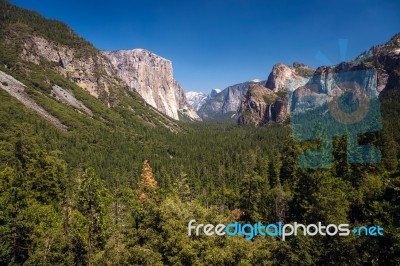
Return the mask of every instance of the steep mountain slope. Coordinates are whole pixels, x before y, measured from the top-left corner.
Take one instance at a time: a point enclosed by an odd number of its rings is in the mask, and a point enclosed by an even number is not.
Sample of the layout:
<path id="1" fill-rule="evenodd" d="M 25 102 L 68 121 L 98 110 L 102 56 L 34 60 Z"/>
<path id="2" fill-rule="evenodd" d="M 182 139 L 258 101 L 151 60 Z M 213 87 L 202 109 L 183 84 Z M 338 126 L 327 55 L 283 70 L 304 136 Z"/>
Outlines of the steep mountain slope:
<path id="1" fill-rule="evenodd" d="M 341 76 L 346 77 L 346 73 L 363 73 L 357 78 L 359 83 L 364 84 L 366 88 L 371 88 L 376 86 L 376 94 L 383 96 L 392 89 L 400 86 L 400 34 L 397 34 L 385 44 L 374 47 L 358 56 L 357 58 L 349 62 L 344 62 L 334 66 L 321 66 L 316 70 L 314 75 L 307 84 L 296 89 L 293 94 L 293 102 L 291 107 L 292 111 L 304 111 L 311 108 L 316 108 L 326 102 L 326 96 L 331 94 L 340 95 L 344 93 L 343 88 L 332 86 L 334 79 Z"/>
<path id="2" fill-rule="evenodd" d="M 278 64 L 274 65 L 272 70 L 268 77 L 267 81 L 265 86 L 276 92 L 290 90 L 288 91 L 292 91 L 306 83 L 310 77 L 314 73 L 313 69 L 301 63 L 295 62 L 292 66 L 288 66 L 284 64 Z"/>
<path id="3" fill-rule="evenodd" d="M 251 86 L 242 100 L 238 110 L 238 117 L 237 121 L 239 125 L 253 124 L 257 126 L 261 126 L 269 122 L 275 122 L 282 123 L 287 120 L 289 113 L 287 90 L 292 91 L 301 86 L 307 83 L 314 70 L 303 64 L 298 63 L 294 63 L 293 66 L 289 66 L 282 64 L 275 64 L 269 76 L 265 86 Z"/>
<path id="4" fill-rule="evenodd" d="M 350 67 L 355 70 L 358 69 L 370 68 L 372 67 L 376 69 L 378 73 L 377 80 L 377 88 L 379 93 L 385 93 L 392 89 L 400 86 L 400 32 L 394 36 L 385 44 L 376 46 L 372 48 L 368 51 L 362 54 L 350 63 Z M 336 68 L 345 67 L 340 65 Z"/>
<path id="5" fill-rule="evenodd" d="M 26 86 L 11 76 L 1 71 L 0 72 L 0 88 L 4 90 L 14 97 L 28 108 L 32 110 L 58 128 L 65 131 L 67 128 L 61 121 L 52 115 L 36 103 L 26 92 Z"/>
<path id="6" fill-rule="evenodd" d="M 291 94 L 292 104 L 288 109 L 288 98 L 274 97 L 278 100 L 269 103 L 262 99 L 266 99 L 260 96 L 268 93 L 259 91 L 263 89 L 259 87 L 250 91 L 243 99 L 239 112 L 238 124 L 255 124 L 259 126 L 271 121 L 282 122 L 288 118 L 290 111 L 299 111 L 303 112 L 307 110 L 319 107 L 327 102 L 327 95 L 330 95 L 333 89 L 332 86 L 334 78 L 341 73 L 354 73 L 357 71 L 366 71 L 359 81 L 363 84 L 370 84 L 376 80 L 377 93 L 382 96 L 392 89 L 400 86 L 400 34 L 397 34 L 385 44 L 376 46 L 361 54 L 353 60 L 348 62 L 344 62 L 334 66 L 321 66 L 314 71 L 303 64 L 294 63 L 292 67 L 281 64 L 275 65 L 267 80 L 266 87 L 277 94 L 282 94 L 286 91 Z M 341 89 L 334 91 L 335 95 L 341 95 L 345 92 Z M 373 72 L 367 70 L 376 70 L 376 78 Z M 279 109 L 274 111 L 275 108 Z"/>
<path id="7" fill-rule="evenodd" d="M 173 77 L 172 62 L 144 49 L 135 49 L 133 50 L 109 51 L 102 52 L 111 62 L 117 71 L 118 76 L 133 90 L 137 91 L 144 99 L 146 102 L 161 112 L 179 121 L 178 111 L 195 120 L 201 119 L 188 103 L 182 88 Z"/>
<path id="8" fill-rule="evenodd" d="M 211 99 L 212 98 L 214 98 L 222 91 L 220 89 L 213 89 L 210 94 Z"/>
<path id="9" fill-rule="evenodd" d="M 200 116 L 204 119 L 214 119 L 229 118 L 233 117 L 236 113 L 241 103 L 241 99 L 246 93 L 249 87 L 249 85 L 253 82 L 249 81 L 248 82 L 240 83 L 226 88 L 214 96 L 209 98 L 203 105 L 198 112 Z M 261 81 L 260 84 L 265 84 L 265 81 Z"/>
<path id="10" fill-rule="evenodd" d="M 39 35 L 27 33 L 24 37 L 22 46 L 21 59 L 32 63 L 36 65 L 41 65 L 43 60 L 49 62 L 53 65 L 52 69 L 66 78 L 72 81 L 82 88 L 86 90 L 93 96 L 102 100 L 111 105 L 115 105 L 119 103 L 115 97 L 115 87 L 122 87 L 125 85 L 116 79 L 116 72 L 110 62 L 97 51 L 93 49 L 91 52 L 81 51 L 78 47 L 77 49 L 52 41 L 52 39 L 47 39 Z M 12 32 L 7 36 L 6 43 L 9 44 L 13 43 L 15 37 Z"/>
<path id="11" fill-rule="evenodd" d="M 31 109 L 35 104 L 39 107 L 33 110 L 44 110 L 60 121 L 67 129 L 72 130 L 78 121 L 82 122 L 88 119 L 94 119 L 103 123 L 113 123 L 113 119 L 127 119 L 136 122 L 138 127 L 160 127 L 167 128 L 173 131 L 181 131 L 180 127 L 173 121 L 146 104 L 137 92 L 132 92 L 125 83 L 118 78 L 117 72 L 107 57 L 103 56 L 96 48 L 73 32 L 69 27 L 62 23 L 44 18 L 37 13 L 19 8 L 2 0 L 0 4 L 1 15 L 0 20 L 0 70 L 24 85 L 24 99 L 30 99 L 21 102 Z M 75 110 L 75 113 L 65 112 L 65 108 Z M 44 111 L 40 111 L 41 116 L 50 117 Z"/>
<path id="12" fill-rule="evenodd" d="M 286 119 L 287 111 L 287 100 L 285 94 L 280 95 L 270 90 L 259 84 L 255 83 L 251 84 L 246 94 L 243 98 L 241 105 L 238 111 L 239 115 L 238 119 L 238 123 L 242 125 L 249 124 L 253 124 L 259 126 L 261 126 L 271 121 L 282 122 Z"/>

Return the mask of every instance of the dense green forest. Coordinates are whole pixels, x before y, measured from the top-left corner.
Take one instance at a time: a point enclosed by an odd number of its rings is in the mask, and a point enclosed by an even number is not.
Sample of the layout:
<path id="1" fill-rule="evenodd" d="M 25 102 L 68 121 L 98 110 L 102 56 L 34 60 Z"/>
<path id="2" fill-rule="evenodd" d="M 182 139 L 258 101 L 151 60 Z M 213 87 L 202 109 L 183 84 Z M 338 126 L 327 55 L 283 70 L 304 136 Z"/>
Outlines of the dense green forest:
<path id="1" fill-rule="evenodd" d="M 12 75 L 26 85 L 29 96 L 69 127 L 67 132 L 59 130 L 4 91 L 0 90 L 0 239 L 0 265 L 358 265 L 400 265 L 400 170 L 399 166 L 400 120 L 400 88 L 392 88 L 380 97 L 383 130 L 361 136 L 359 141 L 374 144 L 382 151 L 381 164 L 346 164 L 346 137 L 334 138 L 334 165 L 328 169 L 304 169 L 297 166 L 300 151 L 319 145 L 315 142 L 294 143 L 289 125 L 270 124 L 262 128 L 239 127 L 231 123 L 213 123 L 175 122 L 147 106 L 136 93 L 118 94 L 125 88 L 114 88 L 119 105 L 108 108 L 101 97 L 97 99 L 54 71 L 52 63 L 42 61 L 40 66 L 20 60 L 21 46 L 17 44 L 31 34 L 37 34 L 80 51 L 84 55 L 98 52 L 93 46 L 74 34 L 70 28 L 59 22 L 46 20 L 35 12 L 25 11 L 0 0 L 0 70 Z M 187 226 L 190 219 L 213 224 L 234 222 L 253 223 L 260 221 L 271 223 L 348 223 L 353 226 L 366 225 L 381 225 L 384 229 L 384 236 L 376 237 L 350 235 L 346 237 L 332 236 L 307 236 L 289 237 L 286 242 L 277 237 L 256 237 L 248 242 L 244 237 L 188 236 Z M 93 111 L 93 118 L 49 96 L 50 84 L 56 84 L 71 91 L 76 97 Z M 8 45 L 9 38 L 15 40 L 15 45 Z"/>
<path id="2" fill-rule="evenodd" d="M 366 136 L 381 149 L 383 155 L 382 164 L 347 165 L 345 155 L 346 147 L 344 138 L 337 138 L 334 142 L 335 163 L 333 168 L 324 170 L 301 169 L 296 167 L 297 156 L 304 146 L 292 142 L 289 126 L 271 125 L 265 128 L 239 127 L 228 124 L 196 124 L 182 125 L 186 132 L 177 134 L 165 131 L 131 128 L 132 135 L 115 126 L 93 125 L 68 132 L 61 132 L 26 109 L 10 96 L 2 92 L 0 145 L 1 143 L 1 195 L 0 260 L 13 265 L 163 265 L 312 265 L 346 265 L 350 264 L 395 265 L 399 263 L 399 197 L 400 179 L 397 156 L 399 123 L 390 118 L 400 110 L 392 103 L 400 101 L 399 90 L 394 90 L 381 100 L 384 126 L 384 131 Z M 293 237 L 284 242 L 272 237 L 257 237 L 250 242 L 241 237 L 187 237 L 187 222 L 193 218 L 201 222 L 217 223 L 266 221 L 273 223 L 278 221 L 311 223 L 318 221 L 326 223 L 349 223 L 353 225 L 381 225 L 385 230 L 384 237 Z"/>

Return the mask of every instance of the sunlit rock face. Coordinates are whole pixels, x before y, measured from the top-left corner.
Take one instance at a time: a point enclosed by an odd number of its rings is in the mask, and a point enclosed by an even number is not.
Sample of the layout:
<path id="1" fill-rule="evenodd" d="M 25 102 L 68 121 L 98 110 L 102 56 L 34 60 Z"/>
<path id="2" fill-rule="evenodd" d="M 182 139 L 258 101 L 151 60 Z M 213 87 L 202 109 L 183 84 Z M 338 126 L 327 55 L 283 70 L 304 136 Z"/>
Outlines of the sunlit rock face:
<path id="1" fill-rule="evenodd" d="M 111 62 L 115 68 L 119 77 L 133 90 L 137 91 L 143 98 L 146 102 L 161 112 L 179 121 L 178 111 L 195 120 L 199 120 L 200 118 L 187 101 L 186 97 L 182 88 L 174 78 L 173 75 L 172 62 L 144 49 L 135 49 L 133 50 L 107 51 L 102 52 Z"/>
<path id="2" fill-rule="evenodd" d="M 257 126 L 262 126 L 271 122 L 283 123 L 288 119 L 290 114 L 289 99 L 290 95 L 298 88 L 303 86 L 307 83 L 314 72 L 314 70 L 304 64 L 296 63 L 291 66 L 280 64 L 276 64 L 269 75 L 266 84 L 252 82 L 242 100 L 237 113 L 237 120 L 238 124 L 243 125 L 251 124 Z"/>

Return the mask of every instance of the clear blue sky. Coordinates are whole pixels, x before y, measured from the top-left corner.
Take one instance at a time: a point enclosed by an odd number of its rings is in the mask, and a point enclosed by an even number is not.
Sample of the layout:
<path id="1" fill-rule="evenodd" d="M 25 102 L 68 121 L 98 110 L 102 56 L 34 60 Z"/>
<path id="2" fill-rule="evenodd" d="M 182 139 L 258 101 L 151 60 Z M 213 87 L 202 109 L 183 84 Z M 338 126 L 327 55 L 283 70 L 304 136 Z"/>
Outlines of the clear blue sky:
<path id="1" fill-rule="evenodd" d="M 187 92 L 191 90 L 209 92 L 212 88 L 224 88 L 229 85 L 257 78 L 266 79 L 274 63 L 290 64 L 294 61 L 299 61 L 314 67 L 324 64 L 315 57 L 319 50 L 334 63 L 338 63 L 340 59 L 338 39 L 348 38 L 347 59 L 352 59 L 360 53 L 374 45 L 383 43 L 400 30 L 400 0 L 346 1 L 341 0 L 329 1 L 286 1 L 218 0 L 196 1 L 183 0 L 177 1 L 156 0 L 128 1 L 121 0 L 105 1 L 101 0 L 93 1 L 71 0 L 65 1 L 43 0 L 10 0 L 16 5 L 37 11 L 47 17 L 60 20 L 68 24 L 80 35 L 102 50 L 145 48 L 172 61 L 175 77 Z"/>

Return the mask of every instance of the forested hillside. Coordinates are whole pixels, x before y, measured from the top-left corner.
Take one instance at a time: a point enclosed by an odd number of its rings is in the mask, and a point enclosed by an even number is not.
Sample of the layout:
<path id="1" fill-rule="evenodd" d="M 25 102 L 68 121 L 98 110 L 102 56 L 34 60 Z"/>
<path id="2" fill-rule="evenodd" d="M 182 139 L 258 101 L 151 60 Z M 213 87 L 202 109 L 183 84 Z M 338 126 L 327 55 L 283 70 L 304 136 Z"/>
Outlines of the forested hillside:
<path id="1" fill-rule="evenodd" d="M 100 265 L 113 261 L 116 265 L 149 264 L 215 265 L 248 264 L 327 264 L 332 261 L 341 264 L 368 262 L 394 264 L 398 262 L 398 233 L 399 176 L 397 160 L 398 140 L 391 134 L 400 128 L 387 118 L 398 112 L 391 102 L 400 100 L 397 90 L 383 100 L 385 131 L 370 136 L 383 152 L 383 163 L 379 165 L 347 165 L 344 157 L 345 139 L 335 140 L 335 167 L 328 170 L 308 170 L 296 168 L 296 155 L 302 147 L 291 142 L 288 127 L 272 126 L 265 128 L 239 128 L 229 125 L 192 125 L 185 134 L 156 133 L 150 130 L 146 137 L 134 139 L 117 129 L 106 128 L 97 132 L 91 127 L 71 132 L 61 132 L 26 110 L 2 91 L 2 99 L 9 99 L 1 108 L 1 157 L 2 161 L 1 182 L 2 219 L 1 235 L 2 251 L 1 260 L 18 264 L 86 264 L 90 262 Z M 385 236 L 380 238 L 364 237 L 339 238 L 297 237 L 285 242 L 266 237 L 258 237 L 251 242 L 239 237 L 187 237 L 187 222 L 194 217 L 198 220 L 217 223 L 237 220 L 245 222 L 267 221 L 345 223 L 370 225 L 379 224 L 385 228 Z M 152 176 L 157 182 L 144 183 L 139 181 L 151 173 L 144 159 L 153 167 Z M 151 194 L 142 200 L 143 191 Z M 10 121 L 15 121 L 14 126 L 10 126 Z"/>
<path id="2" fill-rule="evenodd" d="M 383 131 L 360 136 L 360 140 L 376 145 L 382 151 L 382 162 L 378 164 L 346 164 L 346 138 L 334 139 L 334 167 L 327 169 L 302 169 L 297 166 L 297 158 L 301 150 L 319 145 L 315 142 L 299 143 L 292 141 L 290 125 L 269 124 L 262 128 L 242 127 L 227 123 L 192 123 L 176 122 L 164 116 L 144 103 L 137 94 L 117 86 L 109 94 L 97 99 L 54 69 L 54 64 L 44 60 L 37 64 L 24 60 L 21 56 L 24 40 L 35 34 L 76 50 L 78 55 L 97 54 L 97 50 L 62 23 L 46 20 L 38 14 L 15 7 L 0 0 L 0 70 L 14 77 L 27 86 L 26 92 L 32 99 L 67 126 L 67 130 L 58 129 L 5 91 L 0 89 L 0 231 L 0 265 L 350 265 L 400 265 L 400 170 L 398 161 L 400 122 L 400 88 L 392 88 L 380 96 Z M 354 236 L 297 236 L 283 241 L 278 237 L 256 237 L 250 241 L 242 237 L 188 236 L 187 226 L 191 218 L 203 223 L 228 223 L 236 221 L 252 223 L 263 221 L 270 223 L 348 223 L 352 226 L 367 225 L 381 225 L 384 229 L 384 237 Z M 69 91 L 93 113 L 92 117 L 52 96 L 51 89 L 55 84 Z"/>

